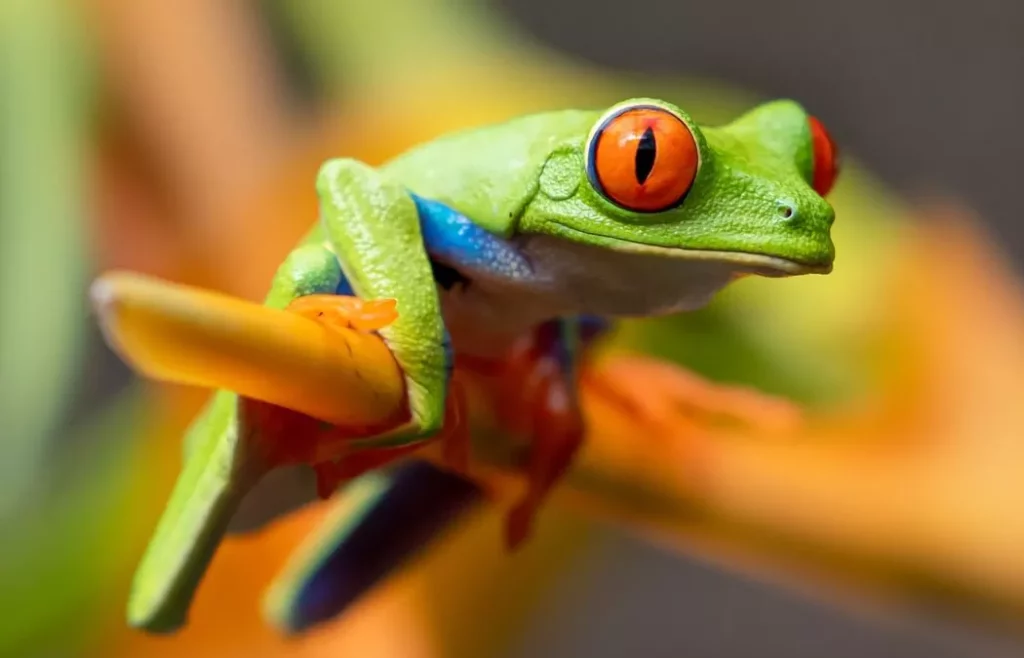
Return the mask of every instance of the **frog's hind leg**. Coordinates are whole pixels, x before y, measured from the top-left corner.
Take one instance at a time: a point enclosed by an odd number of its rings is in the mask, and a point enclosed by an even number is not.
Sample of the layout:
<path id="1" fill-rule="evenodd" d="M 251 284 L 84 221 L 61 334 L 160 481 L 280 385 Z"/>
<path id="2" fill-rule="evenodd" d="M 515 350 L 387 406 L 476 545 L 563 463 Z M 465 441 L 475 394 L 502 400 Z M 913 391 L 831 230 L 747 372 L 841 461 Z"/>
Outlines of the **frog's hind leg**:
<path id="1" fill-rule="evenodd" d="M 343 484 L 322 526 L 308 539 L 269 591 L 265 601 L 265 614 L 273 624 L 286 633 L 298 633 L 338 615 L 391 572 L 434 541 L 455 522 L 484 499 L 481 490 L 458 475 L 465 472 L 469 456 L 469 437 L 463 391 L 457 380 L 450 381 L 444 425 L 438 438 L 442 441 L 447 470 L 416 459 L 398 461 L 423 447 L 418 443 L 362 449 L 316 467 L 319 497 L 328 498 Z"/>
<path id="2" fill-rule="evenodd" d="M 246 495 L 272 466 L 262 448 L 273 430 L 251 414 L 246 400 L 229 391 L 218 391 L 190 427 L 184 441 L 184 465 L 165 510 L 135 573 L 128 602 L 128 620 L 131 625 L 155 632 L 171 632 L 184 624 L 195 590 L 231 520 Z M 337 261 L 323 246 L 308 243 L 291 252 L 277 272 L 273 288 L 266 302 L 268 306 L 284 307 L 299 295 L 334 292 L 343 278 Z"/>
<path id="3" fill-rule="evenodd" d="M 371 472 L 356 479 L 340 492 L 320 527 L 306 540 L 268 591 L 264 604 L 264 614 L 277 628 L 287 633 L 299 633 L 342 613 L 361 596 L 435 540 L 449 527 L 484 499 L 480 490 L 469 482 L 419 460 L 403 462 L 388 470 Z"/>

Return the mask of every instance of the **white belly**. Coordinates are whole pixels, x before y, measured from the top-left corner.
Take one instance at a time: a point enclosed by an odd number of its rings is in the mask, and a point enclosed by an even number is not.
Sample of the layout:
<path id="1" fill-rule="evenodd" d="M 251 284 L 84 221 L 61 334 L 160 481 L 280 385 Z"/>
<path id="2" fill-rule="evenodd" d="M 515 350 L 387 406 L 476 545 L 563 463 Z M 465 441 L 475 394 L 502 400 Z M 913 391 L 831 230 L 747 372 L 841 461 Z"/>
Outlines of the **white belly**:
<path id="1" fill-rule="evenodd" d="M 507 346 L 508 342 L 540 322 L 564 315 L 589 314 L 610 317 L 640 317 L 661 315 L 700 308 L 735 276 L 736 267 L 727 263 L 628 253 L 583 245 L 552 237 L 532 235 L 515 238 L 514 242 L 533 267 L 533 276 L 519 281 L 478 276 L 467 283 L 442 292 L 443 313 L 457 350 L 467 353 L 484 355 L 493 354 Z"/>

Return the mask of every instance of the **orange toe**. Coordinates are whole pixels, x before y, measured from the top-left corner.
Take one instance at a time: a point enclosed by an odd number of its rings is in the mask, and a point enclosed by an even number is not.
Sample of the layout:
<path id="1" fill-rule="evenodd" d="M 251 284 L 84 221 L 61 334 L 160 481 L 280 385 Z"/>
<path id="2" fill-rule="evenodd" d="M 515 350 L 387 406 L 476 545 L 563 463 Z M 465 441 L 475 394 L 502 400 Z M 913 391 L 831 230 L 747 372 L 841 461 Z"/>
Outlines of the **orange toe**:
<path id="1" fill-rule="evenodd" d="M 316 294 L 299 297 L 289 304 L 287 310 L 297 313 L 326 325 L 365 331 L 375 331 L 387 326 L 397 319 L 396 299 L 364 300 L 357 297 L 326 294 Z"/>

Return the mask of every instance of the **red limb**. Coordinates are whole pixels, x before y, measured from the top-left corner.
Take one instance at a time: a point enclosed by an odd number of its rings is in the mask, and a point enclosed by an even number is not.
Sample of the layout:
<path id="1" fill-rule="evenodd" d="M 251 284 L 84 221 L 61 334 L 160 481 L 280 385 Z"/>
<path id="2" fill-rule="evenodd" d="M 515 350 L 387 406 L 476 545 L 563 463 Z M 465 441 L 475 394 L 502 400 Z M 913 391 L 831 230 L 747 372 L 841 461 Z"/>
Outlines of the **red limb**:
<path id="1" fill-rule="evenodd" d="M 581 413 L 575 402 L 575 392 L 556 361 L 550 357 L 537 361 L 533 372 L 527 381 L 524 394 L 532 411 L 532 438 L 526 466 L 527 490 L 524 496 L 511 510 L 506 520 L 506 544 L 511 549 L 518 548 L 529 536 L 535 516 L 551 490 L 565 474 L 582 444 L 584 434 Z"/>
<path id="2" fill-rule="evenodd" d="M 575 386 L 562 362 L 558 358 L 556 341 L 561 340 L 558 323 L 546 323 L 514 345 L 499 364 L 492 361 L 460 361 L 468 369 L 496 379 L 493 394 L 497 416 L 502 426 L 511 432 L 528 436 L 530 440 L 525 466 L 527 490 L 509 513 L 506 520 L 506 544 L 511 549 L 518 548 L 529 536 L 536 514 L 552 489 L 569 468 L 582 443 L 584 432 L 582 417 L 577 401 Z"/>

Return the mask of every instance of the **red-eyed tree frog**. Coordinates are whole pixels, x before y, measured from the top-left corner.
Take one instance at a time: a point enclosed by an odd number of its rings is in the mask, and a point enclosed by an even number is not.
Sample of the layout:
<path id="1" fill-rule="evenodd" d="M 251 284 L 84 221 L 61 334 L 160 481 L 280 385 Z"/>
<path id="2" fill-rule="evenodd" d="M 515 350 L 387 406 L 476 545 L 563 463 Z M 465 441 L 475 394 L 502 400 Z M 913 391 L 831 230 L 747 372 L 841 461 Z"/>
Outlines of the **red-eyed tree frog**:
<path id="1" fill-rule="evenodd" d="M 330 557 L 353 543 L 389 495 L 407 497 L 406 513 L 428 517 L 430 495 L 459 502 L 469 490 L 428 474 L 417 489 L 408 470 L 376 471 L 387 459 L 437 436 L 450 443 L 453 466 L 465 459 L 467 436 L 445 422 L 461 413 L 451 379 L 457 361 L 469 368 L 510 360 L 518 364 L 506 379 L 507 392 L 532 437 L 526 463 L 527 493 L 508 515 L 505 538 L 513 546 L 525 539 L 539 505 L 570 464 L 585 434 L 576 399 L 575 377 L 580 357 L 609 319 L 660 315 L 697 309 L 736 277 L 753 274 L 773 277 L 830 272 L 835 254 L 830 232 L 835 213 L 825 198 L 838 174 L 838 151 L 822 124 L 792 100 L 764 103 L 724 127 L 699 127 L 684 110 L 660 99 L 629 99 L 603 111 L 553 111 L 441 137 L 376 168 L 351 159 L 328 160 L 317 175 L 321 220 L 282 262 L 265 303 L 327 323 L 342 322 L 377 329 L 404 373 L 409 412 L 404 424 L 346 444 L 345 460 L 361 448 L 369 458 L 339 470 L 341 454 L 317 464 L 322 492 L 372 469 L 357 512 L 340 517 L 306 576 L 300 574 L 277 615 L 289 629 L 303 628 L 337 610 L 337 598 L 314 576 L 340 568 Z M 129 604 L 129 622 L 153 630 L 171 630 L 182 623 L 193 591 L 245 489 L 233 452 L 262 428 L 245 417 L 238 395 L 221 391 L 194 424 L 186 441 L 191 457 L 215 465 L 177 488 L 138 572 Z M 339 590 L 365 576 L 332 574 L 327 584 Z M 389 546 L 371 543 L 367 550 L 387 553 Z"/>

